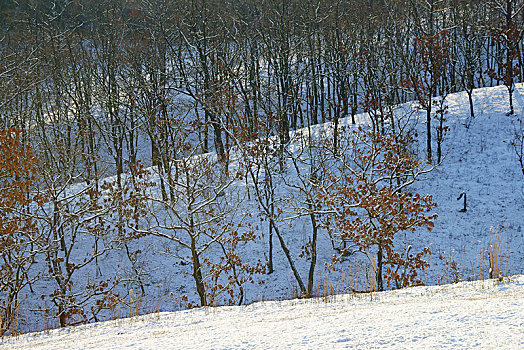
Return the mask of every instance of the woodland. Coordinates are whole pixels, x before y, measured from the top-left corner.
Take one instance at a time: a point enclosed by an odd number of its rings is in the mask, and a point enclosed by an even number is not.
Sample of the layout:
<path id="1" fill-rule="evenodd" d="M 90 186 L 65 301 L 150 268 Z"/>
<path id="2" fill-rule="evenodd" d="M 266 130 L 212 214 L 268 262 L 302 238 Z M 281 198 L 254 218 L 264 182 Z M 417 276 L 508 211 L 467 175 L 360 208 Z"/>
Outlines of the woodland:
<path id="1" fill-rule="evenodd" d="M 475 119 L 474 89 L 501 85 L 507 89 L 507 120 L 515 125 L 511 145 L 517 166 L 524 176 L 524 124 L 514 107 L 515 84 L 524 82 L 524 1 L 518 0 L 121 0 L 1 0 L 0 5 L 0 336 L 22 332 L 21 324 L 35 331 L 29 318 L 52 317 L 52 325 L 61 327 L 110 319 L 119 307 L 131 308 L 149 293 L 142 254 L 148 247 L 139 242 L 153 238 L 157 248 L 185 269 L 188 288 L 181 298 L 184 308 L 245 303 L 244 290 L 259 275 L 270 275 L 277 269 L 286 269 L 295 281 L 297 297 L 309 298 L 317 295 L 317 241 L 320 234 L 329 236 L 333 257 L 331 264 L 360 255 L 371 266 L 364 293 L 424 284 L 419 274 L 428 267 L 429 246 L 417 251 L 397 245 L 399 237 L 417 230 L 432 231 L 436 217 L 432 210 L 437 206 L 430 193 L 417 193 L 412 184 L 444 163 L 449 114 L 446 99 L 450 93 L 467 92 L 470 120 Z M 290 247 L 282 228 L 298 219 L 307 221 L 307 241 L 302 247 Z M 101 260 L 112 254 L 121 254 L 129 267 L 125 276 L 118 273 L 120 266 L 102 266 Z M 425 113 L 419 120 L 396 112 L 396 106 L 410 102 Z M 263 235 L 264 253 L 251 248 Z M 285 256 L 285 264 L 275 264 L 274 254 Z M 298 260 L 307 260 L 307 270 L 296 268 Z M 501 272 L 490 268 L 489 277 L 498 277 Z M 355 120 L 358 113 L 366 115 L 366 121 Z M 311 131 L 322 124 L 321 132 Z"/>

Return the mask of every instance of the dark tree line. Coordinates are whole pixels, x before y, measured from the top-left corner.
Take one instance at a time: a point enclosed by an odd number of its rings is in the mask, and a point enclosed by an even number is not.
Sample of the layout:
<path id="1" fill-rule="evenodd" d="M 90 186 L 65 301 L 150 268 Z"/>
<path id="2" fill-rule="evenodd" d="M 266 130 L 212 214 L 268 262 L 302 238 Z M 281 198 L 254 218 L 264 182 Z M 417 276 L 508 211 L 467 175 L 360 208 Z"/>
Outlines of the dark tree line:
<path id="1" fill-rule="evenodd" d="M 269 124 L 271 133 L 279 136 L 281 147 L 285 147 L 290 130 L 330 120 L 336 126 L 339 119 L 367 110 L 375 129 L 391 123 L 389 106 L 416 98 L 427 112 L 427 157 L 433 159 L 432 134 L 438 133 L 431 123 L 435 113 L 431 97 L 464 90 L 471 96 L 473 88 L 501 84 L 507 85 L 509 96 L 509 114 L 513 113 L 514 83 L 522 78 L 522 2 L 515 0 L 354 1 L 350 0 L 288 1 L 123 1 L 37 0 L 23 2 L 3 1 L 0 11 L 2 18 L 1 120 L 3 127 L 15 126 L 27 130 L 27 139 L 55 143 L 64 154 L 75 154 L 76 166 L 86 170 L 86 177 L 95 177 L 105 169 L 97 155 L 111 158 L 111 173 L 122 174 L 125 161 L 147 160 L 165 171 L 178 156 L 172 146 L 180 120 L 190 117 L 201 152 L 216 151 L 225 168 L 233 137 L 256 138 L 259 123 Z M 151 154 L 138 154 L 138 142 L 148 142 Z M 79 146 L 72 151 L 74 135 L 82 130 Z M 51 138 L 46 128 L 54 128 Z"/>

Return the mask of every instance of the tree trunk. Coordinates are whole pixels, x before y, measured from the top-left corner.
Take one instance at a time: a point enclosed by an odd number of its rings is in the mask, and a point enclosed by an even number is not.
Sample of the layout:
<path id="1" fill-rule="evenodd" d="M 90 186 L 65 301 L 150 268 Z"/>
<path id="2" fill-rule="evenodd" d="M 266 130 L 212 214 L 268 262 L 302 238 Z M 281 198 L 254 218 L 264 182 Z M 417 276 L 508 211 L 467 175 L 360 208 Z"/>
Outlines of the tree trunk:
<path id="1" fill-rule="evenodd" d="M 309 269 L 307 293 L 306 297 L 310 298 L 313 297 L 314 274 L 317 258 L 317 253 L 316 248 L 317 242 L 318 228 L 315 214 L 311 212 L 310 217 L 313 229 L 313 232 L 311 244 L 311 261 Z M 310 211 L 313 209 L 311 204 L 309 204 Z"/>
<path id="2" fill-rule="evenodd" d="M 305 296 L 307 291 L 291 257 L 289 250 L 286 245 L 282 237 L 278 228 L 272 220 L 270 222 L 273 226 L 275 232 L 280 242 L 283 251 L 289 263 L 290 267 L 299 286 L 301 292 L 301 296 Z"/>
<path id="3" fill-rule="evenodd" d="M 377 270 L 376 275 L 377 287 L 378 291 L 382 291 L 384 290 L 383 283 L 382 271 L 383 267 L 383 252 L 382 247 L 379 243 L 377 257 Z"/>
<path id="4" fill-rule="evenodd" d="M 62 304 L 61 303 L 58 307 L 58 311 L 59 323 L 60 327 L 62 328 L 67 326 L 67 320 L 66 311 Z"/>
<path id="5" fill-rule="evenodd" d="M 472 96 L 473 92 L 473 90 L 472 89 L 468 89 L 467 91 L 469 103 L 470 109 L 470 114 L 471 118 L 473 118 L 475 117 L 474 110 L 474 105 Z"/>
<path id="6" fill-rule="evenodd" d="M 427 125 L 427 158 L 428 162 L 432 162 L 432 152 L 431 133 L 431 114 L 432 110 L 431 103 L 432 103 L 431 96 L 429 96 L 426 119 Z"/>
<path id="7" fill-rule="evenodd" d="M 270 221 L 269 230 L 269 250 L 268 255 L 269 253 L 268 260 L 268 267 L 267 265 L 268 272 L 266 273 L 270 274 L 274 272 L 273 259 L 273 222 L 272 224 L 273 219 L 271 217 Z"/>
<path id="8" fill-rule="evenodd" d="M 513 99 L 514 85 L 510 86 L 508 86 L 509 100 L 510 110 L 508 113 L 509 116 L 514 115 L 514 108 Z M 511 79 L 513 79 L 512 77 Z"/>
<path id="9" fill-rule="evenodd" d="M 206 293 L 201 270 L 201 264 L 199 260 L 199 255 L 196 248 L 196 240 L 194 236 L 191 236 L 191 250 L 193 266 L 193 272 L 192 274 L 196 285 L 198 296 L 199 294 L 201 306 L 208 306 L 207 303 Z"/>

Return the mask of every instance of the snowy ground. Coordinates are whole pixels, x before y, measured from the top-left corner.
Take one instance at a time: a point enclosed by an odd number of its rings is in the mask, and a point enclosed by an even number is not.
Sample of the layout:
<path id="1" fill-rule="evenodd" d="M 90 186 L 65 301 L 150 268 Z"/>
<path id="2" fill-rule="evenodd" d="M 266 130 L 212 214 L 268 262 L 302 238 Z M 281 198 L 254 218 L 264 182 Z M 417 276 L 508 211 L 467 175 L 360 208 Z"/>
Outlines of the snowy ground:
<path id="1" fill-rule="evenodd" d="M 524 275 L 507 278 L 501 283 L 495 280 L 488 280 L 429 287 L 419 287 L 373 294 L 341 295 L 335 298 L 262 302 L 245 306 L 198 309 L 168 313 L 161 313 L 70 328 L 1 339 L 0 349 L 236 349 L 266 349 L 279 348 L 314 349 L 347 348 L 374 349 L 378 348 L 403 349 L 451 348 L 456 349 L 524 349 Z"/>
<path id="2" fill-rule="evenodd" d="M 504 86 L 475 90 L 474 95 L 476 118 L 469 121 L 469 109 L 465 92 L 448 96 L 449 112 L 447 116 L 450 130 L 444 141 L 443 147 L 446 157 L 440 167 L 428 175 L 427 180 L 415 185 L 416 191 L 422 195 L 432 194 L 439 207 L 434 210 L 438 215 L 433 232 L 422 230 L 409 234 L 399 247 L 410 244 L 416 252 L 429 245 L 433 254 L 429 258 L 431 269 L 421 278 L 426 285 L 457 280 L 479 279 L 481 266 L 487 278 L 486 254 L 490 240 L 490 227 L 500 227 L 501 244 L 500 263 L 504 275 L 524 274 L 524 179 L 514 152 L 509 144 L 512 138 L 512 118 L 505 115 L 508 108 L 508 94 Z M 146 290 L 145 296 L 137 305 L 140 315 L 158 310 L 171 311 L 183 309 L 188 304 L 180 301 L 184 296 L 194 303 L 197 299 L 194 283 L 188 274 L 189 268 L 178 260 L 163 253 L 165 242 L 155 238 L 147 237 L 129 245 L 133 251 L 139 249 L 138 264 Z M 409 324 L 395 333 L 384 322 L 374 334 L 372 321 L 366 328 L 360 324 L 368 317 L 365 308 L 369 306 L 377 307 L 376 315 L 396 315 L 404 313 L 402 308 L 392 305 L 369 302 L 355 309 L 337 321 L 338 314 L 330 311 L 344 308 L 321 304 L 312 309 L 305 309 L 287 321 L 282 321 L 282 327 L 296 327 L 289 339 L 307 334 L 315 324 L 307 318 L 309 313 L 324 313 L 326 338 L 319 335 L 318 340 L 324 343 L 329 337 L 344 339 L 344 329 L 351 333 L 345 337 L 358 344 L 357 333 L 362 332 L 361 346 L 366 347 L 380 346 L 378 339 L 402 335 L 411 340 Z M 258 277 L 263 284 L 246 285 L 245 300 L 249 303 L 257 301 L 290 299 L 296 292 L 296 283 L 278 242 L 274 242 L 274 257 L 275 273 Z M 24 290 L 20 313 L 20 332 L 26 332 L 58 327 L 53 307 L 48 301 L 40 302 L 40 295 L 49 294 L 55 288 L 51 279 L 43 278 L 32 285 L 34 291 Z M 128 259 L 123 249 L 119 248 L 100 258 L 98 270 L 90 265 L 76 275 L 74 285 L 80 287 L 93 276 L 104 278 L 116 276 L 121 283 L 117 292 L 128 301 L 137 295 L 137 285 L 132 283 L 132 273 Z M 251 330 L 253 334 L 266 332 L 269 338 L 280 335 L 272 329 L 281 321 L 269 322 L 268 312 L 259 306 L 172 314 L 158 324 L 173 322 L 180 317 L 186 317 L 189 321 L 207 312 L 209 320 L 199 325 L 203 329 L 219 315 L 230 312 L 232 324 L 244 318 L 238 310 L 250 311 L 245 317 L 260 313 L 267 324 Z M 299 256 L 302 246 L 307 243 L 311 232 L 310 222 L 306 218 L 278 224 L 303 279 L 307 278 L 308 260 Z M 456 328 L 476 315 L 466 315 L 468 310 L 483 310 L 484 304 L 452 297 L 445 306 L 427 305 L 429 295 L 419 301 L 414 299 L 407 304 L 414 309 L 427 308 L 422 314 L 408 318 L 414 320 L 421 316 L 420 322 L 441 317 L 448 321 L 448 305 L 464 306 L 462 317 L 464 322 L 456 322 Z M 350 286 L 358 290 L 367 289 L 360 267 L 347 262 L 336 266 L 329 276 L 336 292 L 347 292 Z M 267 225 L 258 218 L 255 201 L 246 202 L 246 212 L 253 214 L 252 225 L 261 227 L 258 233 L 263 237 L 251 246 L 245 259 L 251 262 L 265 260 L 267 249 Z M 324 265 L 332 260 L 333 252 L 328 235 L 323 229 L 319 236 L 316 282 L 320 291 L 327 273 Z M 474 330 L 479 338 L 495 342 L 494 325 L 505 320 L 495 318 L 497 303 L 504 301 L 504 307 L 511 306 L 511 301 L 496 297 L 489 301 L 487 327 Z M 518 115 L 524 115 L 524 84 L 518 84 L 515 94 L 515 110 Z M 413 116 L 420 116 L 419 148 L 423 155 L 425 142 L 424 111 L 417 111 Z M 415 336 L 434 341 L 439 330 L 430 324 Z M 93 244 L 93 237 L 84 237 L 77 249 L 83 255 Z M 468 194 L 468 211 L 461 214 L 462 203 L 456 199 L 463 190 Z M 145 317 L 144 321 L 131 321 L 129 329 L 145 327 L 145 323 L 153 319 Z M 226 332 L 231 341 L 245 334 L 234 329 Z M 114 316 L 121 317 L 129 315 L 126 305 L 121 305 Z M 230 191 L 245 191 L 245 182 L 238 182 Z M 392 296 L 414 293 L 420 288 L 396 292 Z M 461 333 L 458 327 L 456 333 L 448 332 L 440 336 L 455 334 L 457 342 Z M 367 115 L 358 115 L 357 120 L 364 123 L 367 119 Z M 398 112 L 410 114 L 412 110 L 406 106 Z M 46 268 L 42 259 L 37 259 L 43 272 Z M 448 300 L 445 293 L 437 293 L 442 300 Z M 334 332 L 339 322 L 342 328 L 339 333 Z M 178 326 L 181 333 L 185 326 L 185 321 Z M 323 126 L 314 126 L 311 131 L 316 132 Z M 68 330 L 57 333 L 66 338 Z M 457 268 L 452 271 L 448 268 L 454 262 Z M 239 347 L 248 347 L 238 338 Z M 205 340 L 210 348 L 214 340 Z M 279 195 L 286 196 L 285 188 Z M 87 330 L 99 329 L 95 325 Z M 358 301 L 350 300 L 348 305 Z M 276 303 L 271 305 L 289 305 Z M 50 308 L 50 313 L 43 311 Z"/>
<path id="3" fill-rule="evenodd" d="M 504 115 L 508 108 L 508 98 L 507 89 L 503 86 L 493 88 L 479 89 L 474 92 L 476 118 L 468 122 L 468 102 L 466 93 L 457 93 L 448 97 L 450 131 L 444 142 L 446 156 L 441 167 L 431 174 L 428 181 L 417 187 L 432 194 L 439 206 L 436 210 L 439 216 L 435 224 L 435 234 L 428 235 L 418 231 L 420 240 L 433 245 L 433 257 L 438 258 L 444 252 L 458 263 L 462 278 L 469 279 L 478 277 L 479 256 L 486 252 L 490 239 L 490 228 L 498 229 L 503 239 L 504 270 L 512 274 L 524 273 L 524 180 L 514 151 L 510 145 L 513 129 L 512 121 L 517 117 Z M 515 92 L 516 106 L 516 114 L 522 117 L 524 113 L 524 85 L 519 84 Z M 468 195 L 468 209 L 466 213 L 461 213 L 462 203 L 456 199 L 464 190 Z"/>

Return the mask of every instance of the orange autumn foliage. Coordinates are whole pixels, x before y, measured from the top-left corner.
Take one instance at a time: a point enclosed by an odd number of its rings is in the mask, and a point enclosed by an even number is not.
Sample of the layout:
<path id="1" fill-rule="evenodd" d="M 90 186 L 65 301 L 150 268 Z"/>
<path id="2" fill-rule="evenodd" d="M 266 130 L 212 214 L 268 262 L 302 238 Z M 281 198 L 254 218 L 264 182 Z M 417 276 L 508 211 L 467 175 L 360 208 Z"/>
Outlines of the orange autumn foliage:
<path id="1" fill-rule="evenodd" d="M 18 303 L 18 294 L 29 281 L 28 273 L 35 252 L 28 248 L 37 238 L 35 225 L 27 213 L 28 206 L 33 202 L 43 202 L 45 198 L 31 193 L 37 181 L 36 172 L 36 159 L 30 147 L 21 142 L 22 131 L 13 128 L 0 131 L 0 336 L 7 332 L 16 333 L 16 324 Z"/>
<path id="2" fill-rule="evenodd" d="M 343 241 L 349 242 L 356 247 L 358 251 L 368 253 L 373 251 L 376 255 L 376 279 L 378 290 L 384 290 L 384 279 L 388 286 L 393 285 L 397 288 L 423 283 L 417 277 L 419 270 L 430 266 L 422 259 L 424 255 L 430 253 L 428 247 L 417 253 L 411 253 L 411 248 L 407 247 L 403 253 L 395 246 L 395 238 L 402 232 L 411 232 L 421 228 L 432 230 L 437 215 L 429 213 L 436 205 L 430 195 L 422 195 L 405 191 L 407 187 L 412 184 L 418 175 L 424 172 L 423 165 L 409 148 L 414 139 L 409 135 L 380 134 L 359 129 L 350 133 L 352 154 L 347 158 L 352 160 L 343 164 L 343 170 L 336 179 L 334 178 L 328 191 L 320 195 L 332 212 L 326 226 L 331 232 L 339 235 Z"/>

